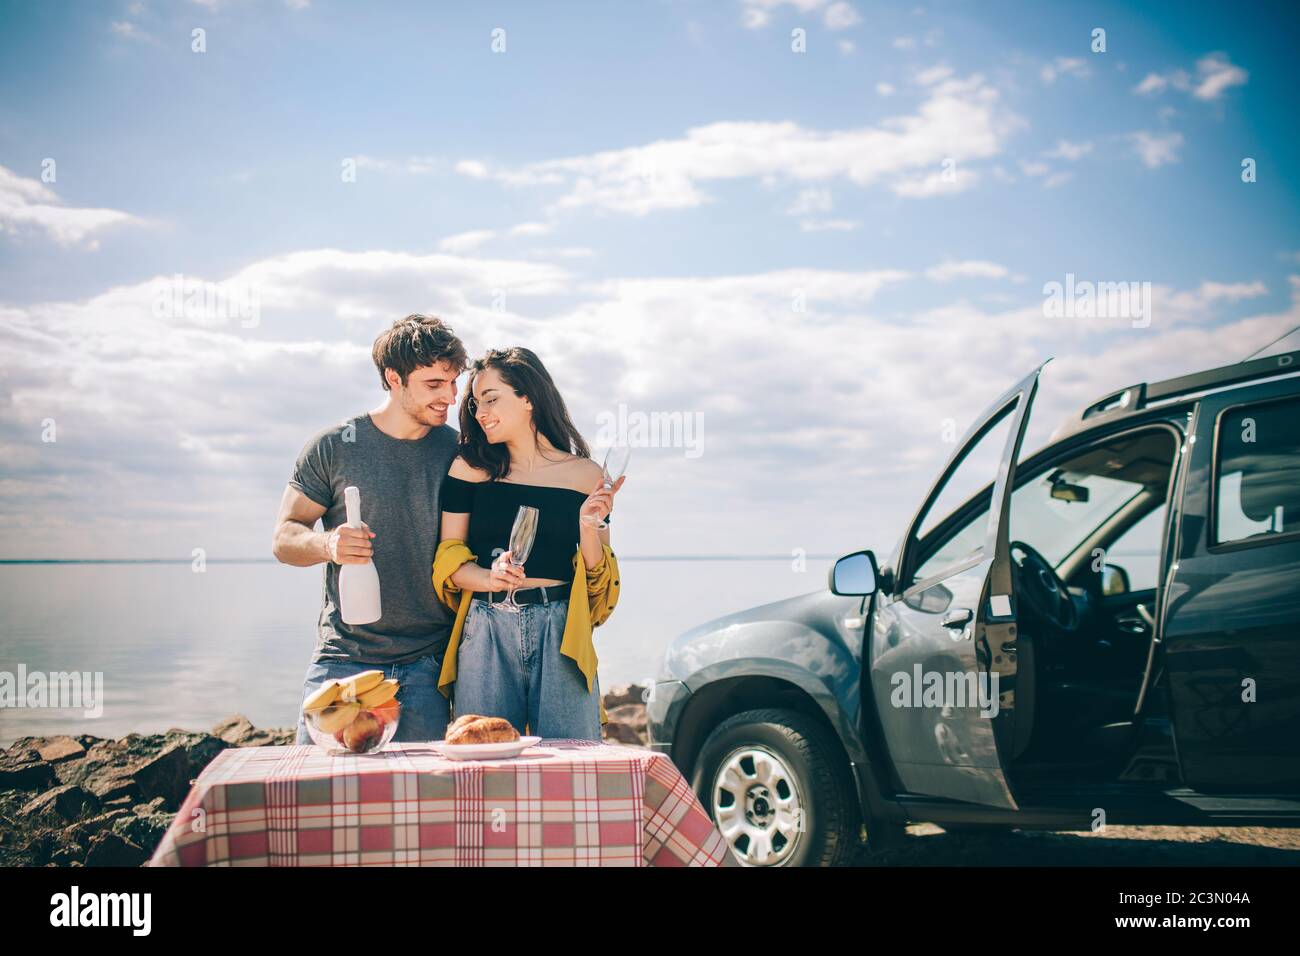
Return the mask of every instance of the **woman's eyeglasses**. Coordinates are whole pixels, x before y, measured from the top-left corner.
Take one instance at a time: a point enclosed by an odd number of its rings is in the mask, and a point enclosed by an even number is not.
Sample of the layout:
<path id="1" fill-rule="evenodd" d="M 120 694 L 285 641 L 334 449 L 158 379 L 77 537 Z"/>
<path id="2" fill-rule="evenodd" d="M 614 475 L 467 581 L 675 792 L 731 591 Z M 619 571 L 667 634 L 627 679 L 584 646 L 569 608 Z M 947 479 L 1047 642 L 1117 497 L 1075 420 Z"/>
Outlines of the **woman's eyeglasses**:
<path id="1" fill-rule="evenodd" d="M 473 397 L 467 398 L 467 406 L 472 416 L 477 416 L 481 407 L 484 408 L 489 408 L 499 400 L 497 396 L 480 404 L 478 400 Z"/>

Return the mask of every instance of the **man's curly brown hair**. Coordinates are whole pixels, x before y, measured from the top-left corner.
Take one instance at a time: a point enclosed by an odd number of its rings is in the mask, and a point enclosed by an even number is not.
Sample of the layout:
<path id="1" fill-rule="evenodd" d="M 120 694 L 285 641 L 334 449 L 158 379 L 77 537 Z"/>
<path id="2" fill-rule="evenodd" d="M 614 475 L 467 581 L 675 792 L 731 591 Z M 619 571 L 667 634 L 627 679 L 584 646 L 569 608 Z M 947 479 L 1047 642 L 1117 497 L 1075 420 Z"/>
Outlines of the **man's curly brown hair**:
<path id="1" fill-rule="evenodd" d="M 412 314 L 394 322 L 391 327 L 380 334 L 373 344 L 372 355 L 384 389 L 389 391 L 389 385 L 385 377 L 385 369 L 391 368 L 397 372 L 403 385 L 407 385 L 408 375 L 418 368 L 432 366 L 443 361 L 450 363 L 458 373 L 467 367 L 467 353 L 463 344 L 450 327 L 437 317 L 418 314 Z"/>

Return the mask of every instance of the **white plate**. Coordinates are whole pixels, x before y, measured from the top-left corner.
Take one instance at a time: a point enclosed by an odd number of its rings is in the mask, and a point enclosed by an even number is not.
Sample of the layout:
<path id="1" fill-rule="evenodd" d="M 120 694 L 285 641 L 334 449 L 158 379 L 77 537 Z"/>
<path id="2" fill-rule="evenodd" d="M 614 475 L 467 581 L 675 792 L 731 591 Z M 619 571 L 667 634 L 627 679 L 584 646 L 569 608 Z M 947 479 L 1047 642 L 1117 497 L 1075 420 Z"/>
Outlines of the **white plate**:
<path id="1" fill-rule="evenodd" d="M 431 742 L 433 747 L 440 753 L 450 759 L 464 760 L 483 759 L 501 759 L 514 757 L 538 743 L 543 738 L 536 736 L 522 736 L 514 741 L 476 744 L 448 744 L 444 741 Z"/>

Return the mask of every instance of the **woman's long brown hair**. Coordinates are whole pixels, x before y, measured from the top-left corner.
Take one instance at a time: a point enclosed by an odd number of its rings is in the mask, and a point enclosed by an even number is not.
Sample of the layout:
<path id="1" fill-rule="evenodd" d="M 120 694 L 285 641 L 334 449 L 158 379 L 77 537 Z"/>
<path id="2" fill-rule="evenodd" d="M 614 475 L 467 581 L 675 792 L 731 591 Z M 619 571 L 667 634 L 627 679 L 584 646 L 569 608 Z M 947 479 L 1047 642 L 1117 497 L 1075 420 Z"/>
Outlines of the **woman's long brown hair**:
<path id="1" fill-rule="evenodd" d="M 590 458 L 590 449 L 572 422 L 564 402 L 550 375 L 534 352 L 521 346 L 502 350 L 491 350 L 471 364 L 466 389 L 467 395 L 460 408 L 459 453 L 469 465 L 487 472 L 493 481 L 505 478 L 510 469 L 509 449 L 503 444 L 490 443 L 470 408 L 475 380 L 479 373 L 491 367 L 517 395 L 527 397 L 532 405 L 532 423 L 535 437 L 539 432 L 555 447 L 586 458 Z"/>

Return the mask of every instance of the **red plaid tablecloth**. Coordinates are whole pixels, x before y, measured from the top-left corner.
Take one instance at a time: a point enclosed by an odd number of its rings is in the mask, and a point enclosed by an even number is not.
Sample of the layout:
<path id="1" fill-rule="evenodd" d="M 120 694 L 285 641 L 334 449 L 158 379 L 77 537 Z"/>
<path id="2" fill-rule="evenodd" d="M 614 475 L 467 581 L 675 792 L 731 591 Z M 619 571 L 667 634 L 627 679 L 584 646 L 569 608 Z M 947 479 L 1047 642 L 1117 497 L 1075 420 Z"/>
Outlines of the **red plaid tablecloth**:
<path id="1" fill-rule="evenodd" d="M 150 861 L 151 866 L 566 865 L 739 866 L 681 773 L 665 755 L 646 749 L 583 740 L 545 739 L 516 758 L 465 762 L 444 758 L 425 743 L 391 743 L 378 755 L 333 757 L 311 745 L 226 749 L 202 771 Z"/>

